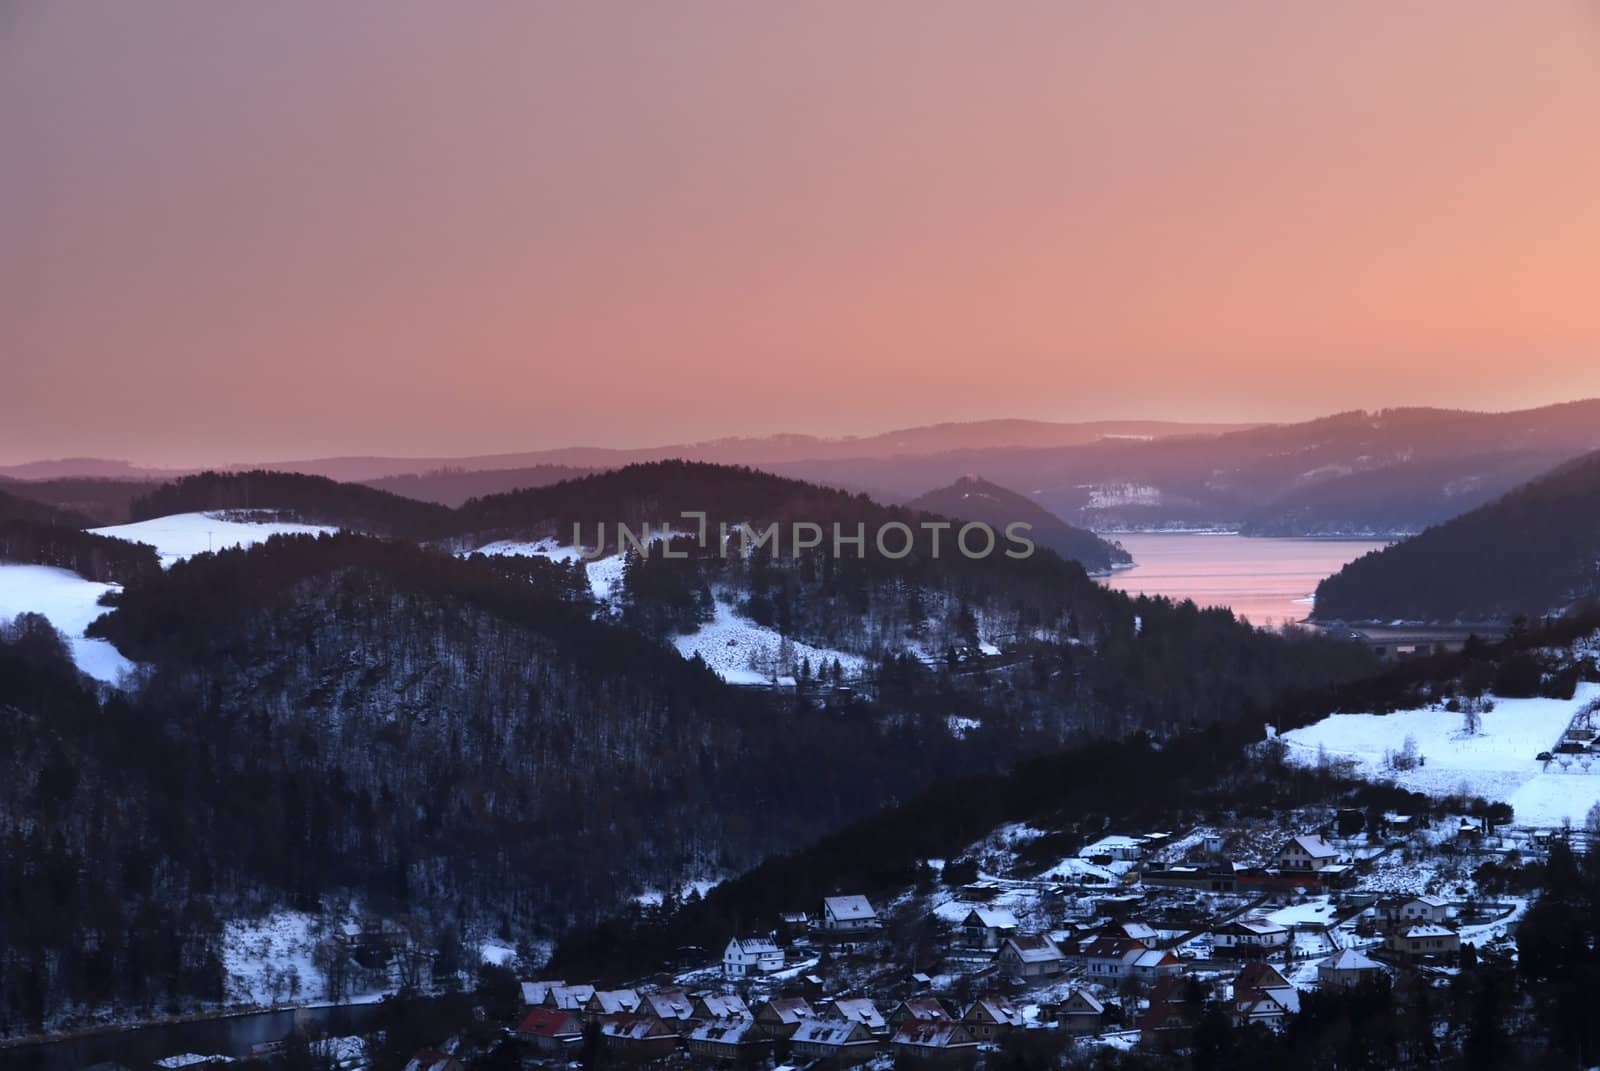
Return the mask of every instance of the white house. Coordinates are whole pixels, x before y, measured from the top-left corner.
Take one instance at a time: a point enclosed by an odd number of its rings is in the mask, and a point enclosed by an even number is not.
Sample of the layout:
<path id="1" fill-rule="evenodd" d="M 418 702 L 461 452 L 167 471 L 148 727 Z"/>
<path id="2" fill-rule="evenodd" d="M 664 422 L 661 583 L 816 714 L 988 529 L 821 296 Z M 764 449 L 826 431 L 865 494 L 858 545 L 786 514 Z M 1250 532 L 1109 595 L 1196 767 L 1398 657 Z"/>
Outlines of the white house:
<path id="1" fill-rule="evenodd" d="M 1320 961 L 1317 965 L 1318 984 L 1326 987 L 1358 985 L 1369 978 L 1386 972 L 1382 965 L 1354 949 L 1344 949 Z"/>
<path id="2" fill-rule="evenodd" d="M 771 938 L 756 936 L 731 939 L 725 950 L 723 964 L 724 976 L 731 978 L 743 978 L 755 973 L 770 973 L 782 969 L 785 961 L 784 951 Z"/>
<path id="3" fill-rule="evenodd" d="M 1287 928 L 1264 918 L 1254 917 L 1234 921 L 1216 929 L 1214 933 L 1214 944 L 1219 951 L 1228 950 L 1233 954 L 1262 953 L 1287 946 L 1289 939 L 1289 932 Z"/>
<path id="4" fill-rule="evenodd" d="M 1136 862 L 1143 857 L 1146 841 L 1142 838 L 1120 835 L 1111 835 L 1100 839 L 1081 848 L 1077 856 L 1081 859 L 1109 858 L 1115 861 Z"/>
<path id="5" fill-rule="evenodd" d="M 1000 969 L 1009 979 L 1020 980 L 1059 975 L 1065 967 L 1065 958 L 1059 947 L 1048 937 L 1043 935 L 1013 934 L 1003 939 L 997 958 Z"/>
<path id="6" fill-rule="evenodd" d="M 826 897 L 823 902 L 822 925 L 825 930 L 851 931 L 868 929 L 876 926 L 879 920 L 874 908 L 864 895 Z"/>
<path id="7" fill-rule="evenodd" d="M 1319 835 L 1303 835 L 1292 838 L 1279 853 L 1279 870 L 1318 872 L 1338 861 L 1339 852 Z"/>
<path id="8" fill-rule="evenodd" d="M 1379 915 L 1387 921 L 1408 923 L 1417 922 L 1440 924 L 1446 921 L 1448 914 L 1448 904 L 1443 899 L 1427 896 L 1415 896 L 1381 902 L 1378 906 Z"/>
<path id="9" fill-rule="evenodd" d="M 997 949 L 1003 939 L 1017 931 L 1018 923 L 1014 915 L 1008 910 L 979 906 L 969 912 L 962 924 L 968 947 L 992 950 Z"/>

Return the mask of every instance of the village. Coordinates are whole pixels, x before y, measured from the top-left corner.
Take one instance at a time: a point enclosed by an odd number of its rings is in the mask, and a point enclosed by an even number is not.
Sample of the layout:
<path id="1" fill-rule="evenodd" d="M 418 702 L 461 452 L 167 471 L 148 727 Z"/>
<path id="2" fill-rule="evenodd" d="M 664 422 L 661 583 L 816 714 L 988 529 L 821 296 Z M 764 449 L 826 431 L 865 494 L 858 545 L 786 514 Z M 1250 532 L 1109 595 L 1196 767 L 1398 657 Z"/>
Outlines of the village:
<path id="1" fill-rule="evenodd" d="M 1020 825 L 1001 829 L 958 861 L 929 860 L 924 881 L 882 902 L 847 893 L 783 914 L 758 932 L 731 935 L 716 961 L 617 990 L 550 978 L 522 983 L 523 1011 L 511 1029 L 528 1067 L 592 1061 L 760 1067 L 972 1066 L 1008 1045 L 1100 1046 L 1167 1052 L 1184 1050 L 1203 1011 L 1219 1008 L 1234 1025 L 1280 1026 L 1298 1012 L 1302 992 L 1359 985 L 1380 977 L 1400 986 L 1444 984 L 1464 957 L 1509 947 L 1527 898 L 1480 887 L 1478 875 L 1512 873 L 1542 853 L 1551 834 L 1496 826 L 1484 817 L 1324 812 L 1294 815 L 1300 830 L 1260 826 L 1105 834 L 1053 865 L 1020 877 L 1017 856 L 1049 834 Z M 450 1071 L 450 1056 L 443 1052 L 422 1067 Z"/>

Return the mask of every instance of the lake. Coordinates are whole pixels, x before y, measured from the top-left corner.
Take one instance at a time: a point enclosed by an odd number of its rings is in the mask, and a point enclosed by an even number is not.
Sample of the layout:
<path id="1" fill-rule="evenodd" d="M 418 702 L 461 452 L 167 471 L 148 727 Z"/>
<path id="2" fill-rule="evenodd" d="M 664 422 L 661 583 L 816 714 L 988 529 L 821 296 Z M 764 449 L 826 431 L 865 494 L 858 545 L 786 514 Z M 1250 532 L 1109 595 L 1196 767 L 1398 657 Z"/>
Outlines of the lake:
<path id="1" fill-rule="evenodd" d="M 1202 606 L 1225 606 L 1259 626 L 1275 626 L 1303 620 L 1311 611 L 1311 596 L 1319 582 L 1356 558 L 1388 545 L 1387 541 L 1278 538 L 1251 538 L 1233 534 L 1161 533 L 1105 534 L 1105 538 L 1117 541 L 1133 556 L 1135 564 L 1104 579 L 1109 587 L 1132 594 L 1163 595 L 1179 600 L 1187 598 Z"/>

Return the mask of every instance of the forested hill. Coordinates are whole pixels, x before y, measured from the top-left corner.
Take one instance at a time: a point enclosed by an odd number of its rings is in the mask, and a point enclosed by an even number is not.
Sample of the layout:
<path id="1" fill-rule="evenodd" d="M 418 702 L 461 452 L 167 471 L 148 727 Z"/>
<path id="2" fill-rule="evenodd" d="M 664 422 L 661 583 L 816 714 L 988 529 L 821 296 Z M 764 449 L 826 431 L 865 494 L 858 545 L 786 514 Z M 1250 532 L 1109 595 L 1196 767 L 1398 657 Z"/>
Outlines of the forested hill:
<path id="1" fill-rule="evenodd" d="M 131 519 L 137 521 L 174 514 L 205 511 L 268 510 L 284 514 L 280 519 L 335 526 L 373 534 L 426 541 L 444 536 L 451 527 L 451 511 L 445 507 L 358 484 L 342 483 L 324 477 L 272 471 L 252 471 L 235 473 L 208 472 L 180 478 L 135 499 L 130 506 Z"/>
<path id="2" fill-rule="evenodd" d="M 76 572 L 88 579 L 107 582 L 120 582 L 157 569 L 157 557 L 151 548 L 92 534 L 83 530 L 85 517 L 39 502 L 0 491 L 0 561 L 51 566 Z"/>
<path id="3" fill-rule="evenodd" d="M 1022 522 L 1031 526 L 1028 537 L 1040 546 L 1052 549 L 1064 558 L 1077 561 L 1092 573 L 1106 573 L 1114 566 L 1131 562 L 1131 556 L 1119 546 L 1102 539 L 1090 531 L 1071 525 L 1025 496 L 977 476 L 963 476 L 951 485 L 930 491 L 906 503 L 907 508 L 967 521 L 981 521 L 1002 532 L 1012 522 Z"/>
<path id="4" fill-rule="evenodd" d="M 1600 594 L 1600 453 L 1593 453 L 1560 467 L 1485 506 L 1353 562 L 1318 586 L 1314 616 L 1315 620 L 1460 622 L 1471 624 L 1506 622 L 1520 615 L 1539 616 Z"/>

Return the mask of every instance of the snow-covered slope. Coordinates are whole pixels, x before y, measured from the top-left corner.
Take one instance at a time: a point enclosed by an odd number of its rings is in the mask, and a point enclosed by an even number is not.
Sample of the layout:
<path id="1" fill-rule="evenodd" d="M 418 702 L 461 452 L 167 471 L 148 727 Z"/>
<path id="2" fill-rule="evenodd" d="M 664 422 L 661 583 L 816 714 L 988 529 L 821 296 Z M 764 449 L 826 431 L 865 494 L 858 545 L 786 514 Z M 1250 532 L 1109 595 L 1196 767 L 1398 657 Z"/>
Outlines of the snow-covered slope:
<path id="1" fill-rule="evenodd" d="M 99 598 L 108 591 L 118 590 L 117 585 L 89 581 L 68 570 L 39 565 L 0 563 L 0 620 L 8 621 L 24 612 L 38 613 L 48 618 L 53 626 L 67 637 L 74 660 L 84 673 L 102 682 L 115 683 L 134 666 L 107 640 L 85 638 L 83 634 L 89 623 L 107 611 L 97 603 Z"/>
<path id="2" fill-rule="evenodd" d="M 677 637 L 674 641 L 677 650 L 687 659 L 697 654 L 723 679 L 732 684 L 767 684 L 776 681 L 792 686 L 794 668 L 808 659 L 814 674 L 837 659 L 845 676 L 858 678 L 864 669 L 866 659 L 850 653 L 816 647 L 792 640 L 785 646 L 784 638 L 775 630 L 738 616 L 731 605 L 719 599 L 713 618 L 694 633 Z"/>
<path id="3" fill-rule="evenodd" d="M 559 544 L 549 538 L 533 542 L 519 541 L 497 541 L 477 548 L 474 554 L 542 557 L 558 563 L 567 563 L 581 559 L 579 552 L 575 546 Z M 610 555 L 591 561 L 585 561 L 585 571 L 594 597 L 604 607 L 615 609 L 615 600 L 620 594 L 625 561 L 620 555 Z"/>
<path id="4" fill-rule="evenodd" d="M 1511 804 L 1518 825 L 1552 827 L 1568 820 L 1581 827 L 1590 807 L 1600 801 L 1600 762 L 1588 773 L 1580 762 L 1542 762 L 1536 757 L 1556 748 L 1575 713 L 1600 696 L 1600 685 L 1582 684 L 1572 699 L 1494 699 L 1493 709 L 1482 713 L 1478 733 L 1468 735 L 1463 714 L 1433 708 L 1403 711 L 1387 715 L 1339 714 L 1283 735 L 1291 761 L 1310 765 L 1322 760 L 1351 762 L 1355 773 L 1370 780 L 1390 780 L 1406 788 L 1437 796 L 1461 792 Z M 1408 737 L 1420 761 L 1410 769 L 1396 769 L 1388 757 L 1406 750 Z"/>
<path id="5" fill-rule="evenodd" d="M 90 530 L 95 534 L 146 544 L 155 548 L 164 568 L 175 562 L 200 553 L 234 547 L 245 547 L 260 543 L 277 534 L 322 534 L 338 531 L 333 527 L 283 522 L 255 522 L 243 519 L 247 515 L 236 511 L 225 514 L 206 512 L 176 514 L 138 522 Z"/>

